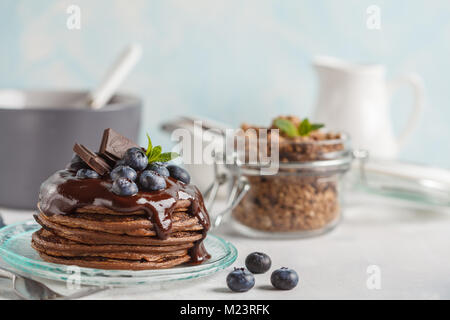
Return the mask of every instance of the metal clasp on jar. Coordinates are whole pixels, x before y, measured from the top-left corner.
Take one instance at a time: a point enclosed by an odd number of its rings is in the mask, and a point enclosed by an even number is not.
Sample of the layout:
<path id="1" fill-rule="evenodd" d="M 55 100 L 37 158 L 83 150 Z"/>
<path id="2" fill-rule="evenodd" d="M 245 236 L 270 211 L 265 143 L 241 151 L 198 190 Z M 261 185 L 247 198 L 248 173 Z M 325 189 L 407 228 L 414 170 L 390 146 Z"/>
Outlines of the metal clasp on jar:
<path id="1" fill-rule="evenodd" d="M 246 194 L 250 188 L 250 185 L 246 177 L 239 175 L 231 175 L 228 173 L 220 171 L 218 163 L 215 160 L 214 165 L 215 180 L 207 189 L 204 193 L 204 197 L 206 198 L 206 206 L 208 211 L 212 212 L 212 209 L 216 201 L 218 190 L 223 186 L 229 182 L 233 182 L 231 188 L 226 204 L 226 207 L 211 217 L 211 229 L 214 229 L 220 226 L 226 215 L 232 211 L 236 207 Z M 237 156 L 234 159 L 234 167 L 237 167 Z"/>

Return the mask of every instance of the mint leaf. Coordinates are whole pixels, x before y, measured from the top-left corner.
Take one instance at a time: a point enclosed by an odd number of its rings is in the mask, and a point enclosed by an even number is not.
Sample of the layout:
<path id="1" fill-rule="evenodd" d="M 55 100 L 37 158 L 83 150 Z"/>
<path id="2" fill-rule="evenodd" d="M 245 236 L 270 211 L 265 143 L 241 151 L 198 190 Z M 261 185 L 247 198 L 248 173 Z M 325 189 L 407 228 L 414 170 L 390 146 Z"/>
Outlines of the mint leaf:
<path id="1" fill-rule="evenodd" d="M 160 155 L 157 161 L 162 162 L 167 162 L 172 160 L 180 156 L 179 155 L 179 154 L 175 152 L 166 152 L 168 153 L 164 153 L 160 154 Z"/>
<path id="2" fill-rule="evenodd" d="M 161 154 L 162 150 L 161 146 L 157 146 L 153 148 L 149 156 L 148 157 L 148 161 L 149 163 L 159 161 L 157 160 Z"/>
<path id="3" fill-rule="evenodd" d="M 291 121 L 284 119 L 279 118 L 281 119 L 277 119 L 274 121 L 274 125 L 284 133 L 290 137 L 293 137 L 298 136 L 298 131 L 294 124 Z"/>
<path id="4" fill-rule="evenodd" d="M 148 144 L 146 155 L 148 159 L 148 163 L 157 162 L 167 162 L 172 160 L 180 156 L 178 153 L 174 152 L 170 152 L 162 153 L 162 148 L 161 146 L 157 146 L 153 147 L 151 139 L 149 135 L 150 134 L 147 134 Z"/>
<path id="5" fill-rule="evenodd" d="M 306 118 L 300 123 L 299 128 L 299 132 L 300 136 L 306 136 L 310 133 L 311 129 L 311 125 L 308 119 Z"/>
<path id="6" fill-rule="evenodd" d="M 151 139 L 148 133 L 147 132 L 148 145 L 146 153 L 146 155 L 148 158 L 151 153 L 153 148 Z"/>
<path id="7" fill-rule="evenodd" d="M 311 132 L 319 129 L 325 126 L 322 124 L 311 124 L 308 119 L 309 118 L 305 118 L 300 124 L 298 129 L 300 136 L 308 136 Z"/>
<path id="8" fill-rule="evenodd" d="M 311 131 L 314 131 L 320 129 L 324 127 L 324 124 L 311 124 Z"/>

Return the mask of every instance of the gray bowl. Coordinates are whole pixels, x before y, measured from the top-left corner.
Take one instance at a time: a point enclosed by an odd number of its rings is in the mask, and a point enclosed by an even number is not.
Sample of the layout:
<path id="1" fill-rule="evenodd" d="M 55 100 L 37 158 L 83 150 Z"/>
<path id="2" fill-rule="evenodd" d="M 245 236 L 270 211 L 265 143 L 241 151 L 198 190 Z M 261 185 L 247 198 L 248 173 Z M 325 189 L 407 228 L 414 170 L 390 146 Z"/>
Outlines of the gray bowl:
<path id="1" fill-rule="evenodd" d="M 74 107 L 74 103 L 83 99 L 88 93 L 80 91 L 42 91 L 0 90 L 0 206 L 21 209 L 36 209 L 40 184 L 54 172 L 63 168 L 70 162 L 73 154 L 72 147 L 77 142 L 85 145 L 95 152 L 98 151 L 104 129 L 111 128 L 133 140 L 137 140 L 139 130 L 142 105 L 141 100 L 135 97 L 121 94 L 116 95 L 107 106 L 98 110 L 91 110 L 84 106 Z"/>

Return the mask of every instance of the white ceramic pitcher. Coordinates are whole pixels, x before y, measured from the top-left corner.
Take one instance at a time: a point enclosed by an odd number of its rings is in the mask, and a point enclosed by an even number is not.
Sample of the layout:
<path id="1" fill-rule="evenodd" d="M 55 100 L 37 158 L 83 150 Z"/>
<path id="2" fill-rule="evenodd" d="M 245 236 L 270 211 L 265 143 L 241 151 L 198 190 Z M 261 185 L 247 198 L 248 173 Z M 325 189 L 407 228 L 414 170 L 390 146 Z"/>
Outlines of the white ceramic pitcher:
<path id="1" fill-rule="evenodd" d="M 424 87 L 422 79 L 414 74 L 406 74 L 392 81 L 387 82 L 385 78 L 386 71 L 384 65 L 372 64 L 353 64 L 331 57 L 322 56 L 314 58 L 314 66 L 319 76 L 319 94 L 314 116 L 315 121 L 325 123 L 329 129 L 345 131 L 351 135 L 353 147 L 369 150 L 371 156 L 382 158 L 394 158 L 405 140 L 415 128 L 424 105 Z M 404 84 L 409 85 L 412 89 L 414 96 L 414 106 L 403 130 L 398 137 L 393 133 L 389 101 L 394 90 Z"/>

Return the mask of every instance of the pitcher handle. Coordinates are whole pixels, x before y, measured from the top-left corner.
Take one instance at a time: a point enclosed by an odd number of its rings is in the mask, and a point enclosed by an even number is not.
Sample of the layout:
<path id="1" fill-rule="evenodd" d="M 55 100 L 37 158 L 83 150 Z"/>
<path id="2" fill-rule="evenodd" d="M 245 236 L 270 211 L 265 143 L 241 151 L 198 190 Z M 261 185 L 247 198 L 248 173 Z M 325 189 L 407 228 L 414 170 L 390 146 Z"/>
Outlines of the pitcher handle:
<path id="1" fill-rule="evenodd" d="M 417 126 L 419 121 L 418 121 L 420 116 L 423 111 L 425 103 L 425 89 L 423 79 L 418 75 L 414 73 L 410 73 L 399 77 L 399 78 L 393 80 L 388 84 L 388 88 L 391 94 L 392 95 L 395 90 L 402 86 L 406 84 L 412 89 L 414 98 L 414 102 L 412 111 L 409 117 L 405 127 L 402 131 L 397 138 L 397 142 L 400 147 L 405 142 L 407 138 L 414 130 Z"/>

